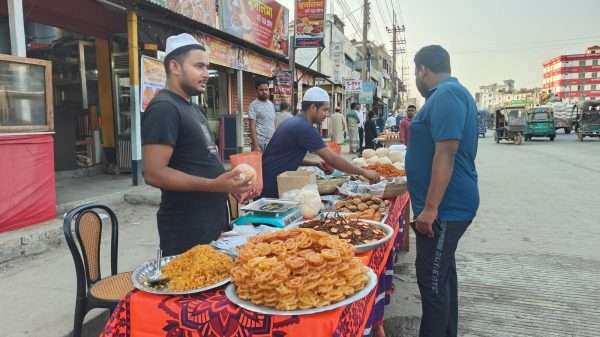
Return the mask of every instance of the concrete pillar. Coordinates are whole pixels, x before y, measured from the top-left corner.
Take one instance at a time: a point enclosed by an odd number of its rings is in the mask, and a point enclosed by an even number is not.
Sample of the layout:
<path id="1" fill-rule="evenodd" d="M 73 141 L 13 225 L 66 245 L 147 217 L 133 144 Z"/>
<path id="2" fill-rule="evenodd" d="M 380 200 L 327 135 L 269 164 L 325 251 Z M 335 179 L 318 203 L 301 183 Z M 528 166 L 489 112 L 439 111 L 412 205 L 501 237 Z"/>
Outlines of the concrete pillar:
<path id="1" fill-rule="evenodd" d="M 25 35 L 23 13 L 23 9 L 22 0 L 7 0 L 10 32 L 11 52 L 14 56 L 26 57 L 26 40 Z"/>
<path id="2" fill-rule="evenodd" d="M 139 64 L 138 29 L 137 14 L 133 11 L 128 11 L 127 15 L 128 25 L 129 74 L 130 84 L 130 93 L 131 97 L 130 101 L 131 121 L 132 180 L 133 185 L 136 186 L 142 182 L 142 159 L 141 136 L 141 121 L 139 95 L 139 77 L 140 79 Z"/>
<path id="3" fill-rule="evenodd" d="M 244 122 L 243 115 L 244 111 L 243 104 L 244 94 L 243 81 L 243 70 L 237 70 L 237 95 L 238 101 L 237 124 L 237 145 L 239 153 L 243 152 L 244 146 Z"/>

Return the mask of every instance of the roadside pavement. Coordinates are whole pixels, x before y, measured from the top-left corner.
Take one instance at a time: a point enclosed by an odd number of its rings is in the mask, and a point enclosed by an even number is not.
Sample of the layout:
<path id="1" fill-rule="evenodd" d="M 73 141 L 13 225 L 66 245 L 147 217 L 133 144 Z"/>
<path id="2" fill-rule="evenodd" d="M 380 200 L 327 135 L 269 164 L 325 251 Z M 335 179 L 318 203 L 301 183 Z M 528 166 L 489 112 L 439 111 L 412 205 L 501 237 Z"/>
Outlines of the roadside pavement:
<path id="1" fill-rule="evenodd" d="M 59 243 L 58 247 L 48 250 L 42 254 L 14 260 L 0 265 L 0 325 L 2 329 L 1 336 L 12 337 L 57 337 L 68 336 L 72 330 L 75 300 L 76 280 L 72 257 L 66 245 Z M 155 214 L 157 209 L 151 206 L 143 205 L 132 206 L 125 203 L 116 204 L 114 208 L 119 220 L 119 253 L 118 268 L 119 272 L 131 270 L 143 262 L 154 257 L 158 243 Z M 109 262 L 110 232 L 104 230 L 101 248 L 101 270 L 105 276 L 110 269 Z M 97 336 L 98 331 L 104 324 L 106 316 L 93 322 L 89 336 Z M 87 321 L 91 321 L 103 311 L 95 310 L 88 314 Z"/>

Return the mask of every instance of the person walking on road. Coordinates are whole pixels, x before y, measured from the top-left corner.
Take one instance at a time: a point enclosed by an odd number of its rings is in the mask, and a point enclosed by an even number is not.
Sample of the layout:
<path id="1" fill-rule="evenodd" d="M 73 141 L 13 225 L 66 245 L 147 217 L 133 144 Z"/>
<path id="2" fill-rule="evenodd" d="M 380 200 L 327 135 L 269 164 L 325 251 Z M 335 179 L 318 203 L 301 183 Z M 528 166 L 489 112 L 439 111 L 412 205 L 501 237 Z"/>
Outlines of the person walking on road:
<path id="1" fill-rule="evenodd" d="M 362 154 L 364 147 L 365 144 L 364 139 L 364 125 L 366 120 L 365 111 L 361 109 L 361 108 L 360 104 L 356 103 L 357 105 L 357 114 L 360 120 L 358 128 L 359 142 L 359 153 Z"/>
<path id="2" fill-rule="evenodd" d="M 374 118 L 376 116 L 376 112 L 373 110 L 368 113 L 368 116 L 364 126 L 365 132 L 365 149 L 375 149 L 376 147 L 375 139 L 378 137 L 378 133 Z"/>
<path id="3" fill-rule="evenodd" d="M 399 131 L 400 139 L 401 143 L 407 146 L 408 146 L 410 138 L 410 124 L 415 114 L 416 110 L 416 106 L 414 105 L 409 105 L 407 109 L 407 116 L 400 123 Z"/>
<path id="4" fill-rule="evenodd" d="M 475 164 L 478 141 L 478 125 L 476 104 L 471 94 L 457 79 L 451 76 L 450 57 L 445 49 L 437 45 L 423 47 L 414 58 L 417 89 L 426 100 L 424 105 L 412 120 L 410 127 L 410 145 L 407 151 L 405 167 L 407 172 L 408 186 L 414 213 L 417 217 L 414 223 L 417 254 L 415 265 L 422 302 L 422 314 L 419 337 L 456 337 L 458 328 L 458 291 L 455 253 L 460 239 L 471 223 L 479 207 L 478 179 Z"/>
<path id="5" fill-rule="evenodd" d="M 277 128 L 286 120 L 294 116 L 290 113 L 289 108 L 290 110 L 289 104 L 283 101 L 280 105 L 280 112 L 277 113 L 276 120 L 276 128 Z"/>
<path id="6" fill-rule="evenodd" d="M 360 119 L 358 115 L 358 111 L 359 105 L 358 103 L 351 103 L 351 109 L 347 116 L 348 135 L 350 147 L 350 153 L 356 153 L 359 149 L 359 139 L 358 130 L 360 123 Z"/>
<path id="7" fill-rule="evenodd" d="M 346 124 L 345 119 L 341 112 L 339 108 L 336 108 L 334 113 L 329 117 L 329 136 L 334 143 L 341 145 L 345 143 Z"/>
<path id="8" fill-rule="evenodd" d="M 276 129 L 276 116 L 274 104 L 269 99 L 269 84 L 267 80 L 263 79 L 258 79 L 255 84 L 256 84 L 257 97 L 250 105 L 248 114 L 250 130 L 250 136 L 252 144 L 252 150 L 263 152 L 267 146 Z"/>

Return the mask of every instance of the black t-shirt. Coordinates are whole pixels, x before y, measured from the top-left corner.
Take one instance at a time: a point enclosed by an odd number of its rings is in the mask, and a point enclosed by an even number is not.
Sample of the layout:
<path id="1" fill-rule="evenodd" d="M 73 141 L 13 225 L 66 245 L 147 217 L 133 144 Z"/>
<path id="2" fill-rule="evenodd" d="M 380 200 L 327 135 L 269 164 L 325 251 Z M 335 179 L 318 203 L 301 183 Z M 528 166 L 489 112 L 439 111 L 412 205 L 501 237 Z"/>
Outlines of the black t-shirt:
<path id="1" fill-rule="evenodd" d="M 153 99 L 142 116 L 142 145 L 163 144 L 173 146 L 173 153 L 168 166 L 191 175 L 213 179 L 225 172 L 224 167 L 218 157 L 218 153 L 205 116 L 198 106 L 187 101 L 180 96 L 168 90 L 164 89 Z M 158 223 L 161 240 L 161 247 L 165 248 L 163 242 L 166 237 L 171 237 L 168 244 L 176 245 L 178 251 L 195 243 L 207 243 L 217 238 L 227 223 L 227 195 L 223 193 L 199 192 L 181 192 L 162 190 L 161 204 L 158 213 Z M 181 241 L 191 241 L 182 245 Z"/>

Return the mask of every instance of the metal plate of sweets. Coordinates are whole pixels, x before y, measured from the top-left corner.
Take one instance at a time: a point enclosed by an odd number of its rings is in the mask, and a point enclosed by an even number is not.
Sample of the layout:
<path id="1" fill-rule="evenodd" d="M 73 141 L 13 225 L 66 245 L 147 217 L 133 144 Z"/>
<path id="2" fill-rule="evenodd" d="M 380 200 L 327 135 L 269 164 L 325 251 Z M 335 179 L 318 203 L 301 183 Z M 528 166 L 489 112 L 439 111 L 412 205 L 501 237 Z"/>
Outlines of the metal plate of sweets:
<path id="1" fill-rule="evenodd" d="M 150 277 L 156 273 L 155 259 L 146 262 L 136 268 L 132 274 L 132 283 L 136 289 L 149 293 L 160 295 L 182 295 L 193 294 L 202 292 L 220 287 L 230 282 L 232 278 L 227 278 L 217 283 L 204 287 L 181 291 L 169 290 L 166 284 L 157 284 L 151 285 L 149 282 Z M 168 257 L 163 257 L 160 263 L 161 267 L 167 264 L 177 256 L 170 256 Z"/>
<path id="2" fill-rule="evenodd" d="M 372 225 L 385 232 L 384 237 L 380 239 L 375 241 L 357 245 L 353 245 L 355 253 L 364 253 L 375 249 L 383 245 L 389 241 L 393 237 L 394 233 L 394 229 L 385 223 L 369 220 L 358 219 L 358 221 Z M 329 212 L 325 212 L 320 214 L 321 219 L 322 219 L 336 215 L 348 217 L 352 217 L 354 215 L 351 213 L 343 213 Z M 303 224 L 315 220 L 313 219 L 295 223 L 287 227 L 290 228 L 299 227 Z M 325 233 L 336 236 L 338 236 L 332 233 L 325 232 Z M 383 218 L 386 219 L 387 215 Z"/>
<path id="3" fill-rule="evenodd" d="M 244 309 L 261 314 L 290 316 L 295 315 L 308 315 L 333 310 L 345 306 L 362 299 L 369 295 L 371 291 L 375 288 L 378 282 L 378 277 L 369 267 L 367 273 L 368 280 L 366 285 L 363 289 L 348 297 L 336 303 L 320 307 L 307 309 L 289 310 L 278 310 L 274 308 L 254 304 L 249 301 L 240 299 L 237 294 L 235 286 L 233 283 L 227 286 L 225 293 L 228 299 L 235 304 Z"/>

